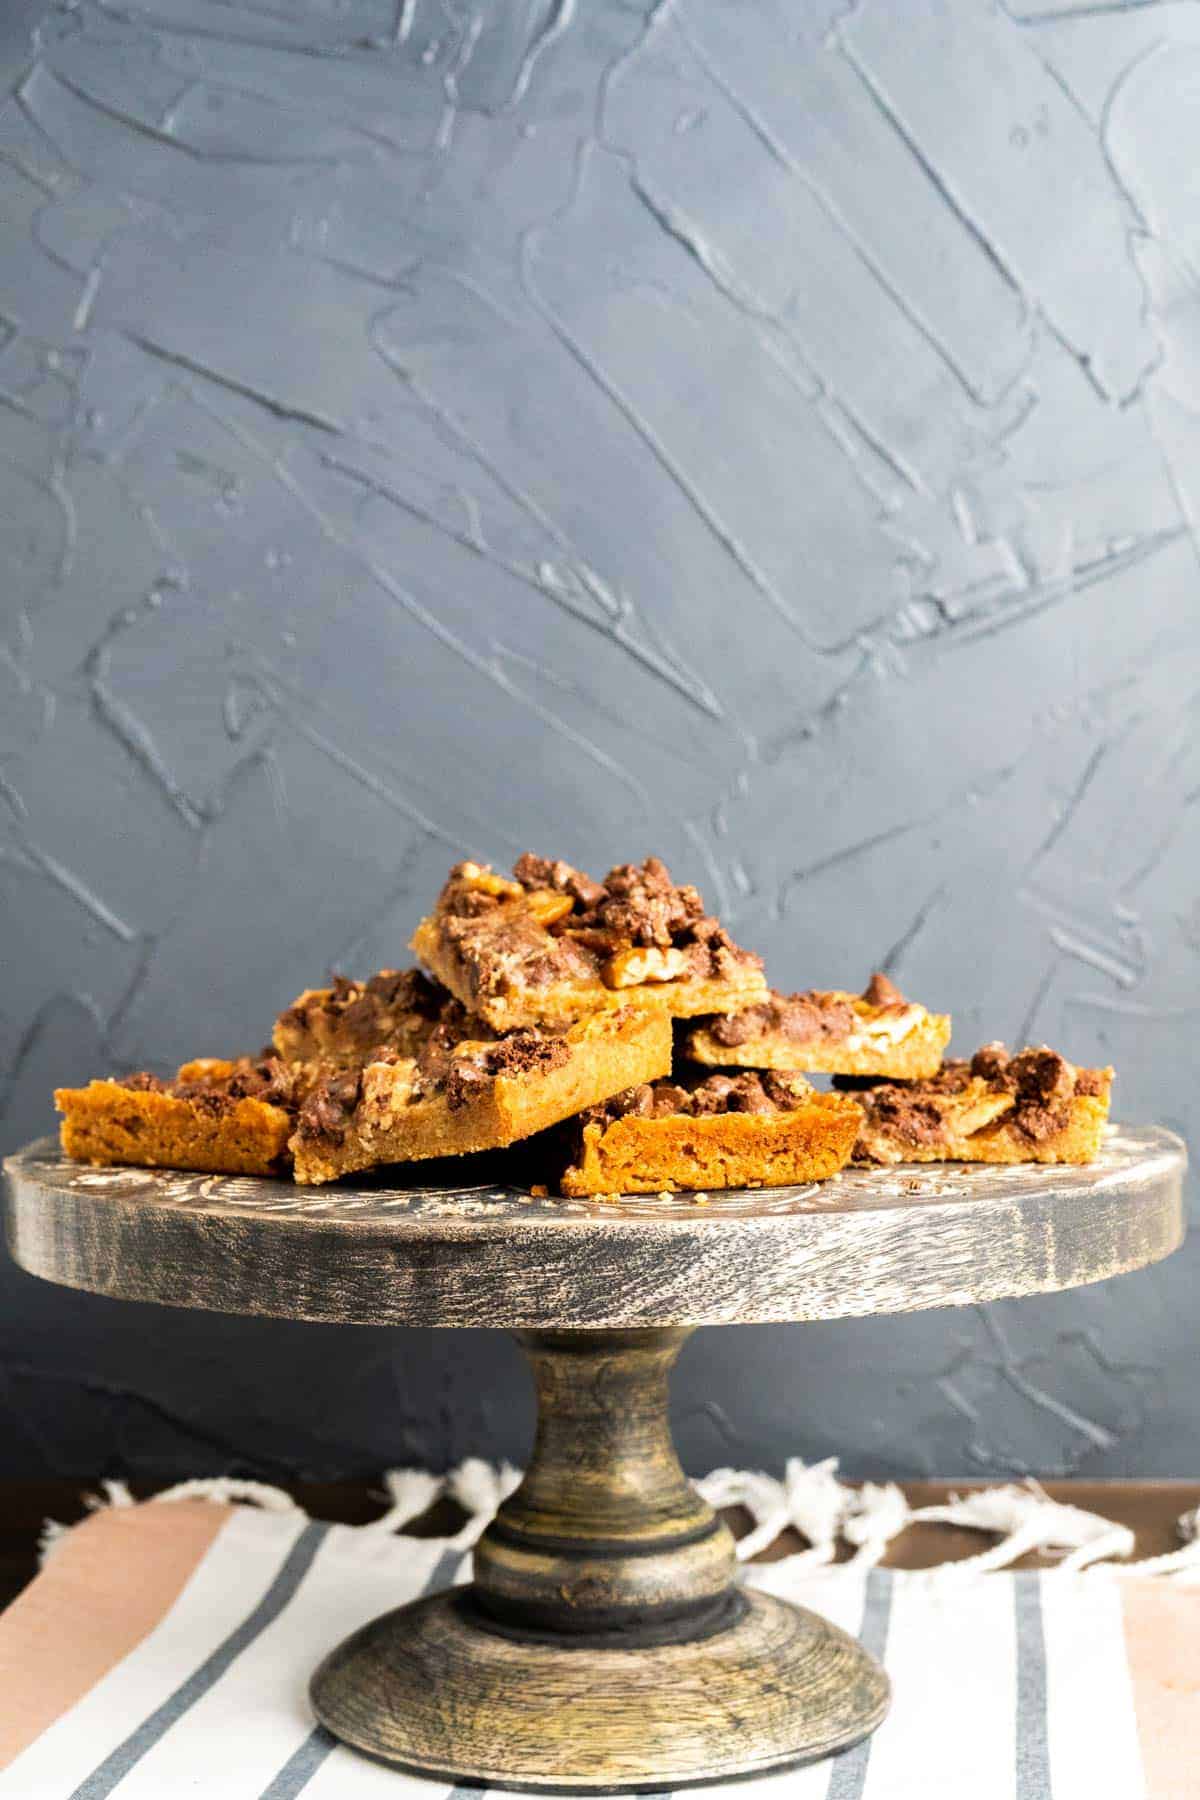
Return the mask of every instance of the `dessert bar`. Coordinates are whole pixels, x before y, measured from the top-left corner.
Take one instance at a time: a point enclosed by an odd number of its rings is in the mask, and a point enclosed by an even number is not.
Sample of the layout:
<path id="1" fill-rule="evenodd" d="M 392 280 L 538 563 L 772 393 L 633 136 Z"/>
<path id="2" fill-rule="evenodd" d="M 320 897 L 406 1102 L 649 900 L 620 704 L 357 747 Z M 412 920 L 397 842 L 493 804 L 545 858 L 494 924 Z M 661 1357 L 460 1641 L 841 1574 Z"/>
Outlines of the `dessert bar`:
<path id="1" fill-rule="evenodd" d="M 184 1064 L 170 1082 L 143 1072 L 117 1078 L 92 1080 L 85 1088 L 55 1090 L 55 1104 L 64 1115 L 60 1134 L 64 1151 L 73 1158 L 96 1164 L 133 1164 L 210 1172 L 270 1175 L 285 1171 L 290 1161 L 287 1146 L 308 1072 L 269 1056 L 258 1059 L 201 1059 Z"/>
<path id="2" fill-rule="evenodd" d="M 972 1059 L 948 1061 L 935 1077 L 910 1083 L 877 1083 L 855 1086 L 854 1097 L 863 1108 L 863 1122 L 853 1154 L 856 1161 L 888 1164 L 950 1160 L 996 1163 L 1088 1163 L 1098 1154 L 1107 1117 L 1113 1072 L 1111 1068 L 1078 1068 L 1047 1047 L 1027 1048 L 1012 1056 L 1001 1043 L 992 1043 L 979 1050 Z"/>
<path id="3" fill-rule="evenodd" d="M 488 1042 L 458 1038 L 438 1027 L 412 1059 L 387 1050 L 361 1068 L 336 1071 L 317 1082 L 301 1107 L 292 1143 L 296 1180 L 315 1184 L 383 1163 L 403 1162 L 503 1147 L 542 1130 L 628 1086 L 667 1074 L 672 1061 L 670 1017 L 657 1009 L 626 1007 L 595 1011 L 559 1033 L 524 1026 Z"/>
<path id="4" fill-rule="evenodd" d="M 700 1022 L 686 1037 L 686 1054 L 694 1061 L 709 1066 L 768 1068 L 907 1079 L 934 1076 L 951 1033 L 951 1019 L 906 999 L 886 976 L 876 972 L 862 994 L 814 990 L 788 995 L 775 992 L 744 1009 Z"/>
<path id="5" fill-rule="evenodd" d="M 516 862 L 511 880 L 473 861 L 455 865 L 431 915 L 418 925 L 411 947 L 425 967 L 469 1009 L 498 1031 L 524 1025 L 564 1025 L 590 1009 L 619 1000 L 651 1001 L 678 1017 L 733 1011 L 766 994 L 760 959 L 739 948 L 705 907 L 695 887 L 676 885 L 659 859 L 615 867 L 601 883 L 565 863 L 526 854 Z"/>
<path id="6" fill-rule="evenodd" d="M 572 1196 L 787 1185 L 819 1180 L 831 1175 L 848 1163 L 862 1116 L 854 1101 L 840 1094 L 818 1092 L 797 1072 L 747 1072 L 733 1076 L 715 1074 L 687 1088 L 669 1080 L 637 1086 L 585 1114 L 575 1163 L 561 1176 L 562 1192 Z"/>

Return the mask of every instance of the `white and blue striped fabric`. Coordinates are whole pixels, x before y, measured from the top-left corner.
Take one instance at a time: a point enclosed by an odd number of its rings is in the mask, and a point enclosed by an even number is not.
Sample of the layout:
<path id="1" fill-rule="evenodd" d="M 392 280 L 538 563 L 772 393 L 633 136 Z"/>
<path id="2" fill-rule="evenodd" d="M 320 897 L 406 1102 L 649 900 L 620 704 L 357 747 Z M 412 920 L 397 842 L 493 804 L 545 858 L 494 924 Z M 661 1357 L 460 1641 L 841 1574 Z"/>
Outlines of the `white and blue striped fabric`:
<path id="1" fill-rule="evenodd" d="M 0 1800 L 301 1800 L 442 1800 L 457 1788 L 391 1771 L 340 1746 L 314 1722 L 306 1698 L 307 1679 L 319 1654 L 381 1610 L 468 1576 L 470 1553 L 454 1542 L 309 1521 L 303 1514 L 230 1507 L 156 1621 L 0 1771 Z M 1121 1581 L 1106 1573 L 986 1574 L 906 1573 L 854 1567 L 820 1567 L 795 1559 L 747 1568 L 749 1581 L 818 1610 L 857 1636 L 887 1664 L 895 1688 L 891 1714 L 873 1738 L 823 1764 L 703 1791 L 737 1800 L 1002 1800 L 1184 1800 L 1200 1794 L 1200 1692 L 1197 1697 L 1192 1785 L 1150 1784 L 1139 1732 Z"/>

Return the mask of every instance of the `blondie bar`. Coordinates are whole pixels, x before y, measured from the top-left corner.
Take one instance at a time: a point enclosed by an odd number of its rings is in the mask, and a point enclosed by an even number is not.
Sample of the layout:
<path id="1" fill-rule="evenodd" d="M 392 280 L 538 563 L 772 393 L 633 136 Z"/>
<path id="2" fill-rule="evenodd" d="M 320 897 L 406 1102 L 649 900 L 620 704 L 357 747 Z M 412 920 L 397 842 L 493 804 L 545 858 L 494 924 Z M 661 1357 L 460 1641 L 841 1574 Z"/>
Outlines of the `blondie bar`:
<path id="1" fill-rule="evenodd" d="M 887 1164 L 952 1160 L 993 1163 L 1089 1163 L 1097 1154 L 1108 1114 L 1112 1068 L 1078 1068 L 1048 1047 L 1026 1048 L 1012 1056 L 1001 1043 L 983 1046 L 970 1060 L 950 1060 L 933 1078 L 907 1083 L 854 1083 L 854 1097 L 863 1108 L 863 1121 L 854 1150 L 854 1161 Z"/>
<path id="2" fill-rule="evenodd" d="M 142 1072 L 116 1078 L 92 1080 L 84 1089 L 56 1089 L 54 1102 L 62 1113 L 61 1142 L 67 1156 L 95 1164 L 132 1164 L 220 1173 L 271 1175 L 286 1171 L 290 1161 L 287 1145 L 309 1072 L 268 1056 L 257 1059 L 199 1059 L 182 1065 L 173 1081 Z"/>
<path id="3" fill-rule="evenodd" d="M 705 907 L 695 887 L 676 885 L 659 859 L 615 867 L 601 883 L 565 863 L 526 854 L 516 862 L 511 880 L 471 861 L 455 865 L 431 915 L 419 924 L 410 946 L 426 968 L 468 1008 L 499 1032 L 523 1025 L 565 1025 L 590 1009 L 620 1001 L 652 1002 L 676 1017 L 732 1011 L 766 994 L 761 959 L 739 948 Z"/>
<path id="4" fill-rule="evenodd" d="M 844 1095 L 816 1092 L 801 1074 L 791 1072 L 746 1072 L 733 1076 L 715 1074 L 690 1087 L 666 1080 L 632 1088 L 583 1115 L 577 1158 L 561 1177 L 562 1192 L 572 1196 L 785 1185 L 809 1182 L 830 1176 L 848 1163 L 862 1117 L 856 1103 Z"/>
<path id="5" fill-rule="evenodd" d="M 590 1106 L 625 1087 L 659 1077 L 670 1069 L 672 1049 L 670 1017 L 658 1009 L 629 1006 L 595 1011 L 560 1032 L 524 1026 L 490 1041 L 459 1039 L 439 1026 L 412 1059 L 386 1050 L 360 1068 L 338 1070 L 316 1083 L 301 1107 L 291 1145 L 297 1182 L 317 1183 L 380 1164 L 433 1158 L 507 1146 Z"/>

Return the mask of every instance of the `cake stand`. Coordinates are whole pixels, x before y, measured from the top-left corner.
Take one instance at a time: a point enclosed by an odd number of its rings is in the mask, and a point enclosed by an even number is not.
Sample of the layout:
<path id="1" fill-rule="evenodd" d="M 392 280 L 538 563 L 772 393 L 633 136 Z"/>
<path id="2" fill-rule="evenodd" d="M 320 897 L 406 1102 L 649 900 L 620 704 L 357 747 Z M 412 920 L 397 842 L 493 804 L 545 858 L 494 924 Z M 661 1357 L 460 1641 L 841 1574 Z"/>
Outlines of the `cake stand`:
<path id="1" fill-rule="evenodd" d="M 837 1752 L 873 1730 L 888 1708 L 888 1678 L 857 1642 L 811 1612 L 737 1585 L 732 1536 L 682 1475 L 666 1416 L 668 1374 L 683 1341 L 697 1325 L 831 1319 L 987 1301 L 1092 1283 L 1165 1257 L 1182 1241 L 1184 1145 L 1164 1129 L 1112 1132 L 1100 1159 L 1088 1169 L 935 1167 L 846 1173 L 818 1186 L 594 1203 L 546 1200 L 506 1185 L 302 1189 L 278 1181 L 72 1165 L 45 1139 L 8 1160 L 7 1236 L 17 1262 L 35 1275 L 100 1294 L 229 1312 L 351 1324 L 497 1327 L 515 1331 L 533 1366 L 540 1414 L 530 1468 L 476 1547 L 473 1583 L 385 1613 L 324 1656 L 310 1690 L 317 1715 L 345 1743 L 414 1772 L 494 1785 L 585 1793 L 637 1791 L 754 1774 Z"/>

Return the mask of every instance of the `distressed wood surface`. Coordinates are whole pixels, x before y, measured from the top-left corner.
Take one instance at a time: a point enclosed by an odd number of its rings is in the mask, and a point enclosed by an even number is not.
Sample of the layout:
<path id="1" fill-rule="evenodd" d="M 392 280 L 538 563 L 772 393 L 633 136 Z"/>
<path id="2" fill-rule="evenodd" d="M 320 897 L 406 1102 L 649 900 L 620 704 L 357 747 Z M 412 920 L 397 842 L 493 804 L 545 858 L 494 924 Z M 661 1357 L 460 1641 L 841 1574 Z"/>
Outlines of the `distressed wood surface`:
<path id="1" fill-rule="evenodd" d="M 506 1185 L 408 1188 L 370 1184 L 310 1192 L 282 1182 L 134 1169 L 95 1169 L 67 1162 L 48 1138 L 7 1159 L 7 1234 L 16 1261 L 36 1276 L 103 1294 L 232 1312 L 350 1323 L 600 1329 L 834 1318 L 976 1302 L 1061 1289 L 1119 1274 L 1167 1256 L 1182 1241 L 1184 1145 L 1173 1133 L 1155 1127 L 1112 1131 L 1099 1161 L 1087 1168 L 930 1166 L 845 1173 L 817 1186 L 714 1194 L 705 1205 L 685 1195 L 604 1204 L 540 1199 Z"/>
<path id="2" fill-rule="evenodd" d="M 703 1641 L 624 1650 L 518 1643 L 476 1628 L 453 1592 L 434 1595 L 370 1622 L 330 1654 L 313 1679 L 312 1696 L 321 1721 L 346 1743 L 420 1773 L 502 1787 L 582 1793 L 661 1790 L 768 1771 L 828 1755 L 862 1738 L 879 1724 L 888 1709 L 889 1685 L 885 1673 L 852 1637 L 810 1611 L 756 1591 L 737 1625 Z"/>

